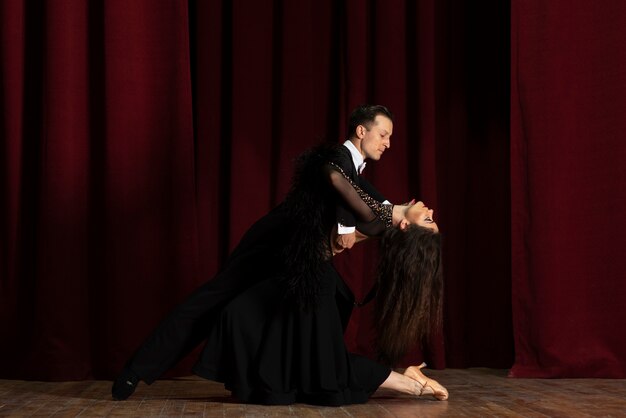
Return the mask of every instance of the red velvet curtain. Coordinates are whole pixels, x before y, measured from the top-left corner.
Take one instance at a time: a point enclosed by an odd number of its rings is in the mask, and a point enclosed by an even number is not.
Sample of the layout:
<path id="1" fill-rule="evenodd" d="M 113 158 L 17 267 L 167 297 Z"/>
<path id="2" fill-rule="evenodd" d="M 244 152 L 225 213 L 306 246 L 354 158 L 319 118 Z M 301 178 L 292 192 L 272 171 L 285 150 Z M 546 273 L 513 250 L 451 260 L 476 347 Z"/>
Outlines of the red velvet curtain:
<path id="1" fill-rule="evenodd" d="M 413 347 L 404 362 L 428 361 L 433 367 L 508 367 L 512 362 L 510 280 L 508 98 L 508 7 L 504 2 L 480 7 L 461 0 L 387 1 L 198 1 L 98 0 L 4 1 L 0 5 L 2 109 L 0 116 L 0 275 L 0 376 L 5 378 L 74 379 L 112 376 L 157 322 L 193 289 L 210 278 L 249 225 L 281 200 L 289 186 L 293 157 L 322 139 L 344 140 L 348 111 L 362 102 L 386 104 L 396 116 L 392 146 L 381 161 L 369 164 L 365 175 L 394 203 L 420 198 L 436 209 L 445 240 L 444 261 L 446 284 L 445 329 L 422 351 Z M 375 242 L 338 257 L 337 264 L 358 297 L 362 297 L 371 285 Z M 371 355 L 371 307 L 356 311 L 346 339 L 350 349 Z M 173 372 L 188 373 L 189 359 Z"/>
<path id="2" fill-rule="evenodd" d="M 618 0 L 593 3 L 583 1 L 555 2 L 513 0 L 512 4 L 511 131 L 513 304 L 515 345 L 515 364 L 510 374 L 520 377 L 626 377 L 626 335 L 623 331 L 626 317 L 626 223 L 623 219 L 626 212 L 626 146 L 624 140 L 626 105 L 626 4 Z"/>

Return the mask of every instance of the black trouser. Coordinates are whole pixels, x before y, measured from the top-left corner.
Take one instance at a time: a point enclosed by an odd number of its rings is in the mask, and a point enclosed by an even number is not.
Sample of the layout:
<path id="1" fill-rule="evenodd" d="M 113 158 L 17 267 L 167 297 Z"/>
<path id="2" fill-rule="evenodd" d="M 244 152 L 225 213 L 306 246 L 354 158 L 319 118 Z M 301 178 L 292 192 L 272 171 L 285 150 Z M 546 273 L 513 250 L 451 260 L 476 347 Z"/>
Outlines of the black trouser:
<path id="1" fill-rule="evenodd" d="M 241 291 L 268 277 L 278 274 L 282 269 L 280 246 L 284 241 L 284 237 L 281 233 L 284 223 L 284 212 L 275 209 L 257 222 L 248 230 L 229 258 L 225 266 L 215 278 L 200 287 L 166 317 L 149 336 L 125 365 L 141 379 L 150 384 L 187 355 L 207 337 L 213 321 L 220 309 Z"/>

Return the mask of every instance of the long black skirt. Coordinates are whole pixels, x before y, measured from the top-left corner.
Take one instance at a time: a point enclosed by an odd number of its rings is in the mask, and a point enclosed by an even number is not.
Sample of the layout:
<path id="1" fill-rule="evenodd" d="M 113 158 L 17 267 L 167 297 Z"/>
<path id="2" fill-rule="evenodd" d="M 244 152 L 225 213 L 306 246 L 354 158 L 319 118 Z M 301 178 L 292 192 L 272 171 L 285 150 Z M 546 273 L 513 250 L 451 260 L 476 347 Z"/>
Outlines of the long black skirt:
<path id="1" fill-rule="evenodd" d="M 198 375 L 208 379 L 222 382 L 240 401 L 261 404 L 291 404 L 296 402 L 335 406 L 366 402 L 371 394 L 386 380 L 392 370 L 364 357 L 348 353 L 344 344 L 342 323 L 335 297 L 340 278 L 329 261 L 324 266 L 320 299 L 315 309 L 307 311 L 285 299 L 284 282 L 278 277 L 266 279 L 240 293 L 221 310 L 209 333 L 209 337 L 194 371 Z"/>

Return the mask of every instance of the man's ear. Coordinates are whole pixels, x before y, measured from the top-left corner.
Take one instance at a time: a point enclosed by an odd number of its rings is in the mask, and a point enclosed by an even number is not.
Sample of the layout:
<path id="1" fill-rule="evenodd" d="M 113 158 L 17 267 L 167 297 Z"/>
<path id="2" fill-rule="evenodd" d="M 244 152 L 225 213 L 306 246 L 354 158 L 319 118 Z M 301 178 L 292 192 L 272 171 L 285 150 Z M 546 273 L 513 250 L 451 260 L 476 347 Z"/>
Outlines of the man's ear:
<path id="1" fill-rule="evenodd" d="M 356 128 L 356 134 L 359 139 L 361 139 L 364 137 L 366 130 L 365 126 L 363 125 L 358 125 Z"/>

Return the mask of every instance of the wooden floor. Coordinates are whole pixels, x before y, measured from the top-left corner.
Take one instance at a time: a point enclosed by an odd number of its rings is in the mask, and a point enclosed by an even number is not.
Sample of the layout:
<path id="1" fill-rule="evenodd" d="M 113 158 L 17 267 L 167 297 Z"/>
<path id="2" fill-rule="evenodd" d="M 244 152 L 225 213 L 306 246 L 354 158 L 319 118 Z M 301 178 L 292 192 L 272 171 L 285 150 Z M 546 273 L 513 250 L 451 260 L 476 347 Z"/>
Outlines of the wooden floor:
<path id="1" fill-rule="evenodd" d="M 531 417 L 626 417 L 626 380 L 592 379 L 571 379 L 549 380 L 507 378 L 504 370 L 478 369 L 449 369 L 440 371 L 426 370 L 426 374 L 438 380 L 449 389 L 450 400 L 442 402 L 422 398 L 418 399 L 381 390 L 376 393 L 367 404 L 341 407 L 321 407 L 298 404 L 290 406 L 266 406 L 238 404 L 220 384 L 193 377 L 159 381 L 150 386 L 142 384 L 128 401 L 116 402 L 110 399 L 111 382 L 105 381 L 89 381 L 54 383 L 0 380 L 0 416 L 104 417 L 108 416 L 144 417 L 183 416 L 228 417 L 294 416 L 313 417 L 504 417 L 512 416 Z"/>

